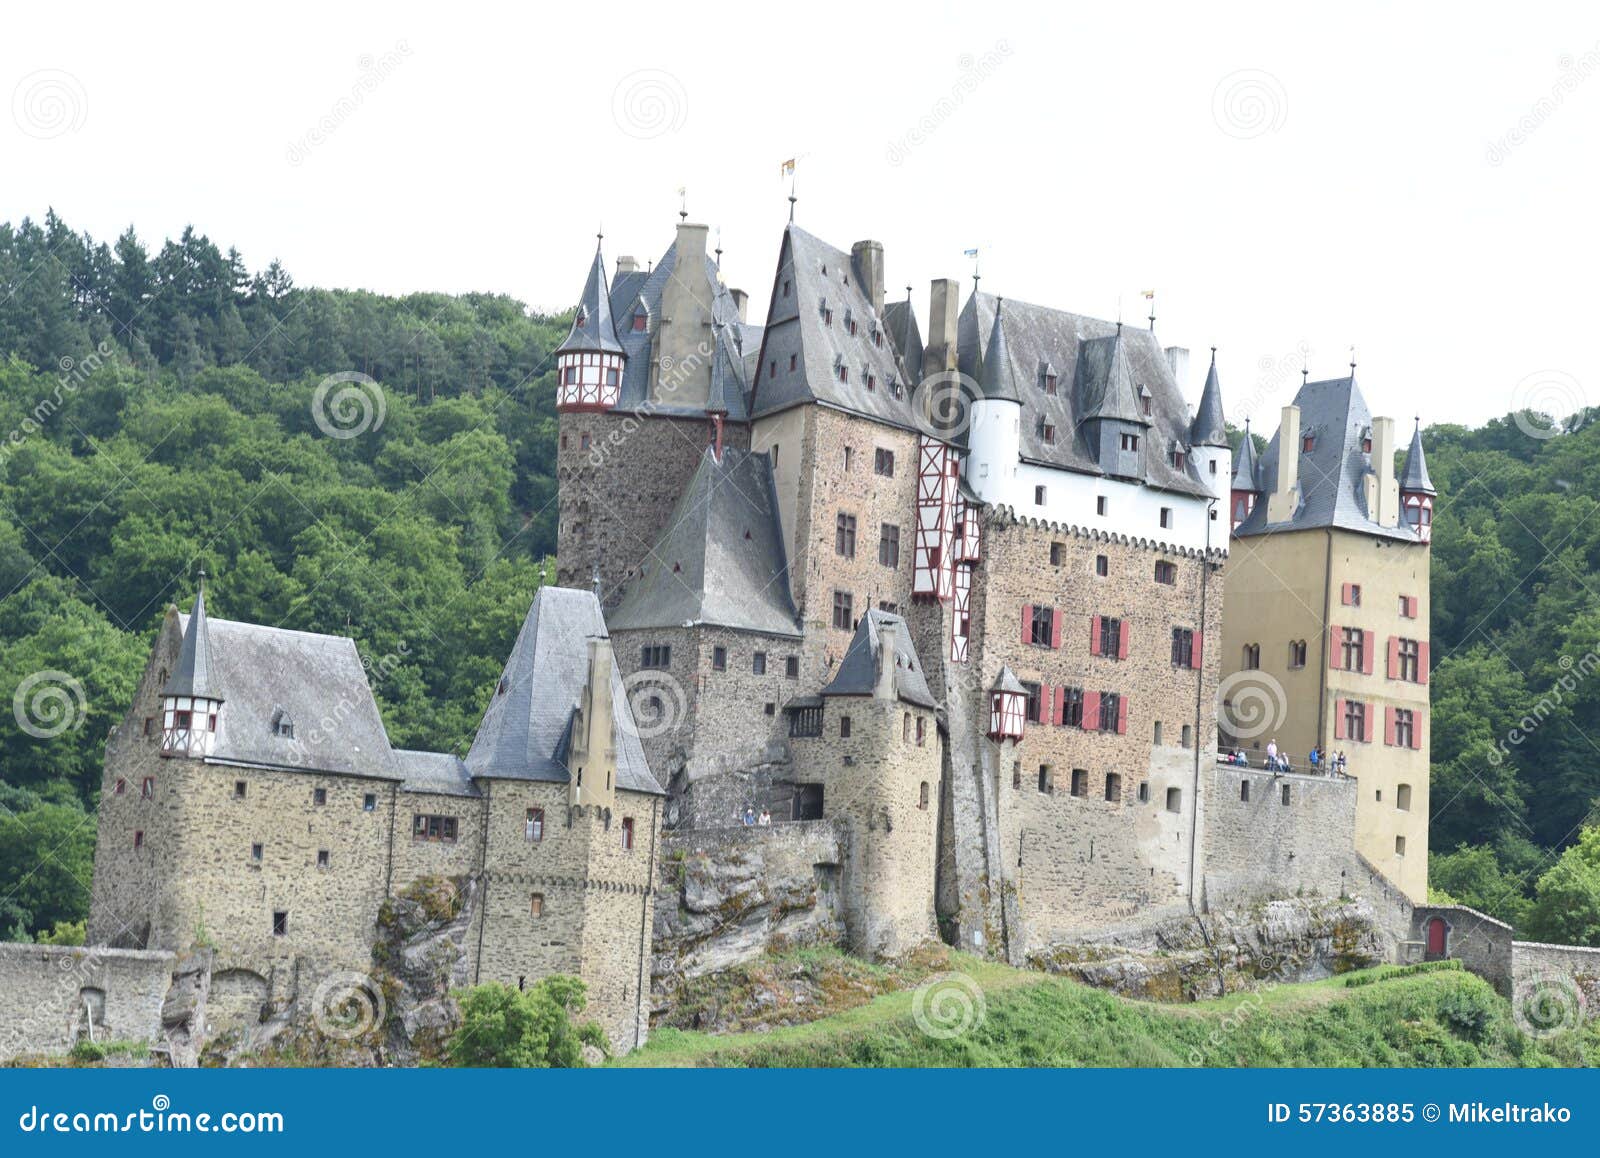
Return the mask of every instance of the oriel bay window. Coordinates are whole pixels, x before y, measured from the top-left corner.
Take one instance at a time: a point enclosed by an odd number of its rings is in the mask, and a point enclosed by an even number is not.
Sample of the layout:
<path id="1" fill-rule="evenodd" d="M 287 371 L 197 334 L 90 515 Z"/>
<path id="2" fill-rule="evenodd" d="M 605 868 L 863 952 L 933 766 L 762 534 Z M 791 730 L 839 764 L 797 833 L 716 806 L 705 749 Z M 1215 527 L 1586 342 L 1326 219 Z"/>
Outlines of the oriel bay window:
<path id="1" fill-rule="evenodd" d="M 457 839 L 458 818 L 453 816 L 414 814 L 413 839 L 417 841 L 424 841 L 446 843 L 454 843 Z"/>

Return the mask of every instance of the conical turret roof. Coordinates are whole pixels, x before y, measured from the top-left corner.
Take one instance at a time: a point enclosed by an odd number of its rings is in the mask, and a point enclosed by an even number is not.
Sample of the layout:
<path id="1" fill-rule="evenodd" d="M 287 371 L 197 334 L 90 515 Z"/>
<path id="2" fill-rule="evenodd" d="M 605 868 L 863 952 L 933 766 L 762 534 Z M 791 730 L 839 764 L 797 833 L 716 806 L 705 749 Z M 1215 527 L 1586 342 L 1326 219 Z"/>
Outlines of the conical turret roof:
<path id="1" fill-rule="evenodd" d="M 987 350 L 983 357 L 981 387 L 985 398 L 1015 402 L 1021 402 L 1016 385 L 1014 371 L 1006 342 L 1002 315 L 1003 311 L 1003 301 L 997 301 L 995 314 Z"/>
<path id="2" fill-rule="evenodd" d="M 1192 445 L 1220 446 L 1225 448 L 1228 444 L 1214 349 L 1211 361 L 1201 398 L 1190 429 L 1190 440 Z"/>
<path id="3" fill-rule="evenodd" d="M 1257 480 L 1258 468 L 1255 447 L 1247 419 L 1245 428 L 1235 460 L 1235 467 L 1231 486 L 1233 490 L 1255 492 L 1259 491 Z"/>
<path id="4" fill-rule="evenodd" d="M 1420 432 L 1420 419 L 1418 419 L 1412 437 L 1399 484 L 1402 491 L 1418 492 L 1433 495 L 1437 493 L 1431 481 L 1427 468 Z"/>
<path id="5" fill-rule="evenodd" d="M 163 690 L 163 696 L 196 697 L 218 700 L 223 699 L 213 668 L 210 644 L 210 635 L 205 608 L 203 578 L 197 593 L 177 661 Z"/>
<path id="6" fill-rule="evenodd" d="M 573 351 L 624 353 L 614 325 L 602 253 L 598 245 L 571 332 L 558 349 L 557 353 Z"/>

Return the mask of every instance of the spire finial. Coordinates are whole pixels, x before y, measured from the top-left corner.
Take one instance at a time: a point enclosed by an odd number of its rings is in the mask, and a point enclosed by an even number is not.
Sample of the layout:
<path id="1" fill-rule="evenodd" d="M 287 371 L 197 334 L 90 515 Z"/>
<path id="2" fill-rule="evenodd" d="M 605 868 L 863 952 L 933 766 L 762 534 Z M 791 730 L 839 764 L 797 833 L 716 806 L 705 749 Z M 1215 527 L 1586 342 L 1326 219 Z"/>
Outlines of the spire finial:
<path id="1" fill-rule="evenodd" d="M 680 186 L 678 190 L 680 198 L 680 212 L 679 210 L 680 221 L 686 222 L 688 216 L 686 204 L 686 186 Z"/>
<path id="2" fill-rule="evenodd" d="M 797 179 L 791 172 L 791 190 L 788 199 L 790 205 L 789 216 L 789 222 L 793 225 L 795 218 L 795 207 L 797 200 Z"/>
<path id="3" fill-rule="evenodd" d="M 1146 292 L 1146 297 L 1149 302 L 1150 312 L 1148 316 L 1149 329 L 1153 334 L 1156 319 L 1155 304 L 1155 297 L 1156 291 L 1152 289 Z"/>
<path id="4" fill-rule="evenodd" d="M 603 605 L 603 589 L 598 564 L 596 563 L 593 568 L 592 575 L 592 592 L 597 600 Z"/>
<path id="5" fill-rule="evenodd" d="M 601 251 L 603 244 L 603 239 L 604 235 L 603 230 L 603 222 L 599 227 L 596 234 L 597 240 L 597 254 Z"/>
<path id="6" fill-rule="evenodd" d="M 1217 348 L 1214 344 L 1210 347 L 1211 361 L 1211 365 L 1214 366 L 1215 364 Z"/>
<path id="7" fill-rule="evenodd" d="M 719 224 L 717 227 L 717 243 L 714 251 L 716 259 L 716 268 L 720 270 L 721 257 L 723 252 L 721 244 L 721 228 Z"/>
<path id="8" fill-rule="evenodd" d="M 1352 343 L 1350 347 L 1350 360 L 1349 364 L 1353 378 L 1357 364 L 1356 358 L 1355 347 Z"/>
<path id="9" fill-rule="evenodd" d="M 198 580 L 198 590 L 200 594 L 204 595 L 205 582 L 207 574 L 202 564 L 198 572 L 197 578 Z"/>

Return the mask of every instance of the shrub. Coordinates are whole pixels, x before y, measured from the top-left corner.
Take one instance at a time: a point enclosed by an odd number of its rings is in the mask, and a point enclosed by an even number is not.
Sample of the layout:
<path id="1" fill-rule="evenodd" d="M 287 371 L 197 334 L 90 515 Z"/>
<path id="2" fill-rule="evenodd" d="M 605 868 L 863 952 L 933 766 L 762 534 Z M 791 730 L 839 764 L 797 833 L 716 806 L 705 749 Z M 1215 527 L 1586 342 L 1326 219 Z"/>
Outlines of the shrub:
<path id="1" fill-rule="evenodd" d="M 541 980 L 523 992 L 496 981 L 456 993 L 463 1018 L 446 1051 L 451 1065 L 470 1067 L 578 1068 L 584 1066 L 583 1047 L 587 1044 L 607 1054 L 608 1047 L 602 1028 L 594 1022 L 577 1023 L 573 1019 L 586 1007 L 586 989 L 581 979 L 558 974 Z"/>

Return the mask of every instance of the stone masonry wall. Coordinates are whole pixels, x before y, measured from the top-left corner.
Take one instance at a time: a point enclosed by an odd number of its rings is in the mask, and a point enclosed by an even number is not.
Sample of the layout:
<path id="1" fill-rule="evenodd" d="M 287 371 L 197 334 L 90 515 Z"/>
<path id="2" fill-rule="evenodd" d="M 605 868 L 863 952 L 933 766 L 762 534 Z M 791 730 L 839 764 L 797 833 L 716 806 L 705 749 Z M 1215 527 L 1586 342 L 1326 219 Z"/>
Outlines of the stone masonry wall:
<path id="1" fill-rule="evenodd" d="M 1466 968 L 1486 978 L 1504 995 L 1510 996 L 1513 984 L 1513 930 L 1509 925 L 1470 908 L 1458 905 L 1436 906 L 1417 906 L 1412 915 L 1410 957 L 1417 960 L 1430 959 L 1435 955 L 1426 952 L 1428 927 L 1433 918 L 1442 919 L 1447 928 L 1443 957 L 1461 960 Z"/>
<path id="2" fill-rule="evenodd" d="M 1270 889 L 1285 897 L 1302 892 L 1333 898 L 1348 894 L 1351 884 L 1348 876 L 1354 839 L 1357 781 L 1342 777 L 1275 774 L 1259 769 L 1224 765 L 1208 759 L 1205 764 L 1205 785 L 1209 794 L 1204 861 L 1204 898 L 1207 909 L 1226 908 L 1260 896 Z"/>
<path id="3" fill-rule="evenodd" d="M 1514 1009 L 1522 1020 L 1537 1030 L 1575 1028 L 1580 1022 L 1600 1017 L 1600 948 L 1580 947 L 1517 941 L 1512 944 L 1513 999 Z"/>
<path id="4" fill-rule="evenodd" d="M 171 983 L 175 954 L 165 952 L 0 943 L 0 1059 L 27 1053 L 63 1054 L 79 1039 L 164 1042 L 162 1009 Z"/>
<path id="5" fill-rule="evenodd" d="M 423 877 L 462 878 L 478 870 L 481 862 L 485 801 L 481 798 L 450 794 L 402 791 L 394 795 L 393 859 L 390 886 L 391 894 L 401 893 L 414 881 Z M 415 816 L 447 816 L 457 818 L 457 840 L 452 843 L 419 839 L 413 836 Z"/>

